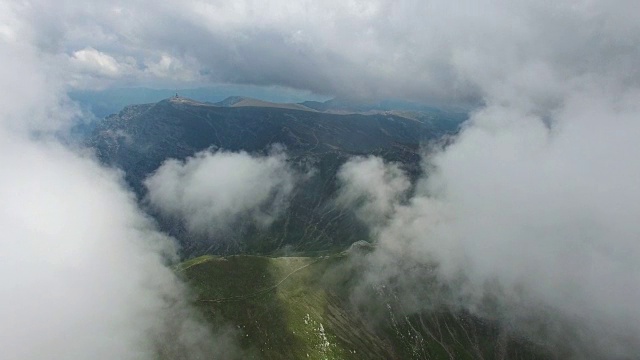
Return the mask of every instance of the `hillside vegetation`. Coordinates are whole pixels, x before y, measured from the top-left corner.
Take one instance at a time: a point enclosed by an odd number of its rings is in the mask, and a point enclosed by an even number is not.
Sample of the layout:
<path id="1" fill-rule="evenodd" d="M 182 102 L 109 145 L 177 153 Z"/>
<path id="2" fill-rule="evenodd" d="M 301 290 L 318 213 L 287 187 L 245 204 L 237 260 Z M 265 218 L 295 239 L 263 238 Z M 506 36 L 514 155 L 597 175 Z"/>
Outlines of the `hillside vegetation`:
<path id="1" fill-rule="evenodd" d="M 256 359 L 498 359 L 541 359 L 534 347 L 522 340 L 514 339 L 490 323 L 482 322 L 467 314 L 453 314 L 445 311 L 409 316 L 402 315 L 401 305 L 395 302 L 393 295 L 382 291 L 372 291 L 365 308 L 350 300 L 351 289 L 357 285 L 358 272 L 349 260 L 354 254 L 342 253 L 337 255 L 317 257 L 267 257 L 240 255 L 227 257 L 207 256 L 192 259 L 180 265 L 178 270 L 194 288 L 196 305 L 214 326 L 231 325 L 248 357 Z"/>

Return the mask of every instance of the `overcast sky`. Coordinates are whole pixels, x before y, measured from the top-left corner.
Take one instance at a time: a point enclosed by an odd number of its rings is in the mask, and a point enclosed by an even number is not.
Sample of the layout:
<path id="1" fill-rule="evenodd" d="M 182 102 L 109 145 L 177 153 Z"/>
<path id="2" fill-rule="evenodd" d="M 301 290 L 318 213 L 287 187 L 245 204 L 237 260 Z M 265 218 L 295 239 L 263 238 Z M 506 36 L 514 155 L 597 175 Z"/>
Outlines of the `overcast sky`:
<path id="1" fill-rule="evenodd" d="M 489 0 L 481 1 L 392 1 L 382 0 L 360 1 L 194 1 L 87 1 L 80 5 L 73 1 L 36 1 L 3 3 L 1 37 L 6 40 L 33 44 L 53 72 L 58 73 L 69 86 L 84 88 L 131 85 L 186 87 L 217 82 L 287 86 L 333 96 L 406 98 L 434 102 L 452 102 L 483 101 L 486 97 L 519 98 L 524 91 L 535 98 L 524 101 L 552 102 L 568 83 L 587 77 L 600 77 L 637 85 L 639 78 L 635 61 L 638 57 L 639 24 L 634 17 L 634 0 L 602 1 L 563 1 L 557 2 Z"/>

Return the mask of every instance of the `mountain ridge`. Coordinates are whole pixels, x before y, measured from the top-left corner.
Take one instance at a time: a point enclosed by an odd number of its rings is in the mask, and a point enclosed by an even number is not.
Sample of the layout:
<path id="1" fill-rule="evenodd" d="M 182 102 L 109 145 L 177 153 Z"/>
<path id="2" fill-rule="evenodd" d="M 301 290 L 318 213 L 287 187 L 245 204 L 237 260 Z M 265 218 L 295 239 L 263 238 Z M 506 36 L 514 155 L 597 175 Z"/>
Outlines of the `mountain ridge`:
<path id="1" fill-rule="evenodd" d="M 284 146 L 293 167 L 312 166 L 318 170 L 294 195 L 288 215 L 274 223 L 268 235 L 251 232 L 252 236 L 244 234 L 231 242 L 243 244 L 237 251 L 272 252 L 283 246 L 293 246 L 294 250 L 320 250 L 346 246 L 362 238 L 367 230 L 349 214 L 334 207 L 331 202 L 337 186 L 335 177 L 339 167 L 350 157 L 375 155 L 401 164 L 408 173 L 416 176 L 420 173 L 421 145 L 457 130 L 458 120 L 445 114 L 431 122 L 421 122 L 390 114 L 336 114 L 277 107 L 227 106 L 201 102 L 181 97 L 172 97 L 156 103 L 129 106 L 101 121 L 87 141 L 103 163 L 121 168 L 125 174 L 125 179 L 141 200 L 145 197 L 144 179 L 166 160 L 172 158 L 183 160 L 205 149 L 222 149 L 233 152 L 244 151 L 254 154 L 266 154 L 274 143 Z M 158 219 L 165 230 L 182 240 L 185 249 L 190 249 L 202 241 L 208 244 L 195 252 L 232 251 L 224 245 L 217 246 L 215 241 L 186 239 L 179 225 L 163 219 Z"/>

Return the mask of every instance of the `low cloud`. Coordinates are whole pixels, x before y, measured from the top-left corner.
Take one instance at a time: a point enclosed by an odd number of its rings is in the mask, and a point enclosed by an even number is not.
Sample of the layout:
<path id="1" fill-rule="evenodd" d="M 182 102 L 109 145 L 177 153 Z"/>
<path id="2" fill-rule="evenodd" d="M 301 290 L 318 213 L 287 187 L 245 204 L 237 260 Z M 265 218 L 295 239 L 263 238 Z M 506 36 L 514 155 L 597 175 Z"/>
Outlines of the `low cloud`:
<path id="1" fill-rule="evenodd" d="M 508 328 L 579 358 L 603 358 L 632 357 L 640 351 L 640 316 L 636 304 L 640 302 L 639 232 L 636 214 L 640 213 L 640 192 L 637 183 L 640 167 L 632 156 L 640 152 L 639 95 L 633 92 L 620 97 L 594 89 L 569 95 L 552 118 L 545 118 L 503 106 L 488 106 L 472 115 L 470 122 L 449 146 L 425 156 L 425 175 L 416 186 L 416 192 L 407 203 L 392 202 L 390 220 L 376 231 L 377 248 L 369 258 L 368 284 L 394 283 L 402 298 L 413 311 L 428 310 L 434 303 L 433 282 L 444 284 L 451 292 L 441 300 L 454 309 L 462 309 L 501 321 Z M 372 173 L 370 164 L 382 162 L 371 160 L 347 163 L 341 173 L 350 173 L 341 191 L 358 188 L 365 192 L 375 183 L 378 194 L 394 194 L 399 189 L 384 178 L 386 173 L 395 171 L 393 163 L 384 165 L 385 170 Z M 356 208 L 356 212 L 379 213 L 380 205 L 375 201 Z M 370 185 L 363 185 L 358 179 L 367 177 Z"/>
<path id="2" fill-rule="evenodd" d="M 152 222 L 138 210 L 133 196 L 122 189 L 118 175 L 109 170 L 101 168 L 91 159 L 75 155 L 55 143 L 33 144 L 2 133 L 0 166 L 6 170 L 0 178 L 0 192 L 3 202 L 0 212 L 0 225 L 5 233 L 0 243 L 2 286 L 0 337 L 4 356 L 15 359 L 68 358 L 119 358 L 123 359 L 156 358 L 161 348 L 184 348 L 184 355 L 188 358 L 213 352 L 202 340 L 211 334 L 206 326 L 191 316 L 184 287 L 166 264 L 176 259 L 174 241 L 155 230 Z M 198 348 L 185 346 L 184 338 L 170 338 L 169 333 L 181 334 L 181 328 L 189 329 L 192 337 L 199 338 Z"/>
<path id="3" fill-rule="evenodd" d="M 354 157 L 342 165 L 337 174 L 339 190 L 336 199 L 336 203 L 339 207 L 355 209 L 356 215 L 360 220 L 373 229 L 385 224 L 395 212 L 396 208 L 406 196 L 411 184 L 408 178 L 397 163 L 386 163 L 379 157 Z"/>
<path id="4" fill-rule="evenodd" d="M 205 150 L 183 161 L 172 159 L 167 161 L 144 181 L 148 191 L 148 202 L 164 215 L 176 219 L 183 220 L 188 231 L 195 235 L 223 239 L 224 235 L 235 234 L 251 224 L 264 229 L 276 220 L 288 207 L 290 197 L 300 176 L 288 163 L 285 151 L 281 148 L 276 147 L 266 156 L 252 155 L 242 151 L 236 153 L 232 152 Z"/>
<path id="5" fill-rule="evenodd" d="M 0 84 L 7 92 L 0 100 L 0 224 L 3 232 L 0 242 L 0 343 L 3 357 L 14 359 L 132 359 L 237 357 L 233 335 L 220 337 L 203 322 L 191 306 L 189 292 L 169 267 L 177 258 L 174 240 L 156 230 L 154 223 L 137 207 L 135 196 L 126 189 L 120 173 L 100 166 L 91 154 L 62 145 L 56 139 L 80 113 L 66 97 L 62 79 L 47 71 L 41 55 L 30 43 L 31 39 L 17 26 L 12 29 L 21 41 L 0 39 Z M 228 344 L 219 343 L 218 339 L 231 339 Z"/>

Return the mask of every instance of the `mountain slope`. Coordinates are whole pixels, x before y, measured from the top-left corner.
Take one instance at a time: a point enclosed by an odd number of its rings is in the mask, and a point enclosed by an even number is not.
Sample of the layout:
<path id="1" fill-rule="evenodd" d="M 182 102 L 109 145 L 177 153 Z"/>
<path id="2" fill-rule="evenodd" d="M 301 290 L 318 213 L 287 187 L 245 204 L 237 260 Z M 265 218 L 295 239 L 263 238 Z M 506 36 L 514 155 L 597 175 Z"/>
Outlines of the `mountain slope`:
<path id="1" fill-rule="evenodd" d="M 194 239 L 186 237 L 182 225 L 159 218 L 162 228 L 180 239 L 187 254 L 247 251 L 265 253 L 286 247 L 293 251 L 323 250 L 343 247 L 366 236 L 366 230 L 353 219 L 353 215 L 335 208 L 331 201 L 336 189 L 335 176 L 339 166 L 353 155 L 379 155 L 390 161 L 401 162 L 409 173 L 415 176 L 419 171 L 420 145 L 455 130 L 459 123 L 443 113 L 442 117 L 430 122 L 423 122 L 387 114 L 364 115 L 360 114 L 341 115 L 278 107 L 259 107 L 251 106 L 233 107 L 233 103 L 221 106 L 175 97 L 152 104 L 128 106 L 119 113 L 108 117 L 100 123 L 88 141 L 103 162 L 124 169 L 126 180 L 142 199 L 146 195 L 142 180 L 169 158 L 185 159 L 199 151 L 212 147 L 233 151 L 245 150 L 251 153 L 266 153 L 273 143 L 286 146 L 292 165 L 302 168 L 310 165 L 317 170 L 294 194 L 289 211 L 267 231 L 249 231 L 224 244 L 210 239 Z"/>
<path id="2" fill-rule="evenodd" d="M 350 261 L 354 253 L 343 253 L 332 256 L 316 257 L 284 257 L 234 256 L 225 258 L 209 256 L 193 259 L 182 264 L 179 271 L 188 281 L 195 291 L 197 306 L 214 326 L 220 326 L 221 321 L 237 329 L 236 335 L 250 358 L 261 359 L 472 359 L 542 359 L 535 347 L 504 332 L 489 322 L 483 322 L 468 315 L 439 311 L 410 316 L 403 315 L 393 296 L 382 292 L 375 292 L 368 298 L 365 312 L 359 312 L 350 300 L 349 296 L 359 274 Z"/>

